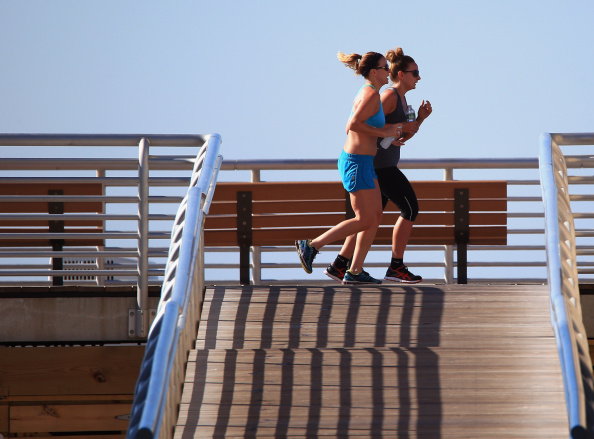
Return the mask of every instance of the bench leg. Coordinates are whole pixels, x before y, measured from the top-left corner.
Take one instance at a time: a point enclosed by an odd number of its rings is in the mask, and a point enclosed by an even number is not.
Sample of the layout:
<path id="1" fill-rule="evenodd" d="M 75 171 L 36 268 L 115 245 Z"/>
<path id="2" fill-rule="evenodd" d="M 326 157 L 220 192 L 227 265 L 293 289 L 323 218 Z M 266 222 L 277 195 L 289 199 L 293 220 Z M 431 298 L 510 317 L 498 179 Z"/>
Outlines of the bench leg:
<path id="1" fill-rule="evenodd" d="M 457 284 L 467 284 L 467 243 L 457 243 Z"/>
<path id="2" fill-rule="evenodd" d="M 246 245 L 242 245 L 240 248 L 240 285 L 250 285 L 250 246 Z"/>
<path id="3" fill-rule="evenodd" d="M 59 257 L 52 257 L 52 270 L 63 270 L 63 258 Z M 52 246 L 52 250 L 55 252 L 61 252 L 63 249 L 63 240 L 52 240 L 51 242 Z M 63 286 L 64 282 L 62 276 L 52 276 L 52 286 Z"/>
<path id="4" fill-rule="evenodd" d="M 64 202 L 48 202 L 48 214 L 64 214 Z M 49 221 L 49 229 L 50 233 L 64 233 L 65 229 L 65 225 L 63 221 L 51 220 L 53 221 Z M 64 240 L 58 239 L 56 240 L 51 240 L 52 250 L 55 252 L 60 252 L 63 250 Z M 63 259 L 61 258 L 52 257 L 52 270 L 63 270 Z M 52 286 L 62 286 L 64 283 L 62 276 L 52 276 Z M 63 195 L 63 190 L 49 190 L 47 195 Z"/>

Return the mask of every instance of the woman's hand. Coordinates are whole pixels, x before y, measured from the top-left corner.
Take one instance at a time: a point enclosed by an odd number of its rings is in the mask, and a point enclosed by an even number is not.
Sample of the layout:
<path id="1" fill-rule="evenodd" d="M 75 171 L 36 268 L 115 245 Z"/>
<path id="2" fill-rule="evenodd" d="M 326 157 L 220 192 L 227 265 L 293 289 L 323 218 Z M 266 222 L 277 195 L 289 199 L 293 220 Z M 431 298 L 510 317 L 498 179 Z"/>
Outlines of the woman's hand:
<path id="1" fill-rule="evenodd" d="M 382 135 L 379 137 L 394 137 L 397 139 L 401 137 L 404 131 L 403 126 L 402 124 L 386 124 L 382 129 L 381 127 Z"/>
<path id="2" fill-rule="evenodd" d="M 414 121 L 412 122 L 404 122 L 402 123 L 403 127 L 403 133 L 410 134 L 411 136 L 415 134 L 419 129 L 420 125 L 420 121 Z"/>
<path id="3" fill-rule="evenodd" d="M 421 106 L 419 107 L 418 114 L 418 119 L 423 120 L 429 116 L 432 112 L 432 107 L 429 101 L 427 101 L 423 100 Z"/>

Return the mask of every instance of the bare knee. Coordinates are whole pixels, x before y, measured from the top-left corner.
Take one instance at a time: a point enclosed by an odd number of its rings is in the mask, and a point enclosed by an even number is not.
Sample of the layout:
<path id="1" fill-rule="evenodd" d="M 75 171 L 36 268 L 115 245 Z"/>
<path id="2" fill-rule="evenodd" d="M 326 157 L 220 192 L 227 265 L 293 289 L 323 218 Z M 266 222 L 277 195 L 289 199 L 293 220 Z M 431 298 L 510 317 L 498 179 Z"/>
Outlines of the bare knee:
<path id="1" fill-rule="evenodd" d="M 360 231 L 367 230 L 373 228 L 377 228 L 379 225 L 381 221 L 381 215 L 364 215 L 358 218 L 357 219 L 357 220 L 359 227 L 358 227 Z"/>

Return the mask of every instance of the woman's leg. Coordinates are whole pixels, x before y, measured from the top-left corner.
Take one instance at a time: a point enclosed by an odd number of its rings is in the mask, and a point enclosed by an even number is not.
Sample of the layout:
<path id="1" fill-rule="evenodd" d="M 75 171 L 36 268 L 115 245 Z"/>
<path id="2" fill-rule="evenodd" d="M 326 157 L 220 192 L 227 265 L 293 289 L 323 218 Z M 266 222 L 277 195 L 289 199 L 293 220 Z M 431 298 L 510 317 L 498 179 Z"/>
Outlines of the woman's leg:
<path id="1" fill-rule="evenodd" d="M 341 222 L 313 240 L 297 240 L 295 244 L 302 266 L 306 272 L 311 273 L 314 259 L 321 248 L 330 243 L 343 240 L 352 235 L 356 235 L 360 232 L 366 232 L 356 238 L 355 249 L 354 253 L 359 266 L 355 268 L 357 274 L 360 270 L 366 254 L 373 240 L 381 218 L 381 194 L 373 166 L 373 157 L 353 154 L 347 154 L 343 152 L 339 158 L 338 165 L 345 189 L 349 191 L 351 204 L 355 217 Z M 346 249 L 350 252 L 352 242 L 348 241 Z M 331 277 L 336 277 L 325 271 Z M 362 249 L 359 253 L 356 248 Z"/>
<path id="2" fill-rule="evenodd" d="M 372 244 L 382 217 L 381 200 L 381 193 L 379 189 L 379 184 L 375 180 L 376 186 L 371 200 L 366 200 L 365 208 L 361 205 L 360 200 L 353 197 L 354 194 L 351 194 L 351 202 L 354 210 L 368 209 L 368 214 L 373 217 L 373 221 L 372 226 L 358 233 L 356 237 L 356 244 L 350 268 L 351 273 L 357 274 L 362 271 L 364 262 L 367 254 Z"/>
<path id="3" fill-rule="evenodd" d="M 394 281 L 409 283 L 416 283 L 421 281 L 422 277 L 410 273 L 404 263 L 404 253 L 408 244 L 414 222 L 418 213 L 418 203 L 414 189 L 404 174 L 396 167 L 376 170 L 383 198 L 383 206 L 384 208 L 389 198 L 401 211 L 401 216 L 395 223 L 392 235 L 392 258 L 384 279 Z"/>
<path id="4" fill-rule="evenodd" d="M 375 236 L 375 232 L 379 224 L 377 212 L 378 205 L 381 207 L 377 200 L 379 196 L 379 187 L 376 181 L 376 187 L 373 189 L 361 189 L 350 194 L 351 202 L 355 217 L 341 222 L 311 241 L 310 245 L 319 251 L 324 246 L 330 243 L 341 240 L 365 230 L 373 229 L 373 236 Z"/>
<path id="5" fill-rule="evenodd" d="M 339 255 L 343 256 L 345 259 L 350 260 L 352 259 L 355 249 L 357 236 L 355 235 L 349 235 L 345 240 L 341 249 L 339 253 Z"/>
<path id="6" fill-rule="evenodd" d="M 402 259 L 411 233 L 414 222 L 406 219 L 401 216 L 397 221 L 395 225 L 393 230 L 392 245 L 392 258 Z"/>

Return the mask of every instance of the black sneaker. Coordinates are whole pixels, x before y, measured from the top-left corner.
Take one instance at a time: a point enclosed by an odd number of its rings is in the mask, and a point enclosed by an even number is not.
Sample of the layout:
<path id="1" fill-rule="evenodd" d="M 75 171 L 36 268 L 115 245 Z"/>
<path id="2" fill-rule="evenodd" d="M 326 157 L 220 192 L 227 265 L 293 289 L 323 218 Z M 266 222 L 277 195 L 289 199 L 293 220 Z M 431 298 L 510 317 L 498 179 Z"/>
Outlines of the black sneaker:
<path id="1" fill-rule="evenodd" d="M 387 270 L 386 274 L 384 278 L 386 280 L 397 282 L 412 284 L 421 282 L 423 277 L 416 275 L 412 274 L 404 264 L 394 270 L 390 266 Z"/>
<path id="2" fill-rule="evenodd" d="M 315 248 L 310 246 L 309 244 L 311 240 L 296 240 L 295 243 L 297 252 L 301 262 L 302 266 L 307 273 L 310 274 L 312 273 L 312 265 L 316 255 L 319 253 Z"/>
<path id="3" fill-rule="evenodd" d="M 341 269 L 336 267 L 332 262 L 323 273 L 327 275 L 327 276 L 339 282 L 342 282 L 345 275 L 345 273 L 347 269 L 346 267 Z"/>
<path id="4" fill-rule="evenodd" d="M 342 283 L 345 285 L 360 284 L 380 284 L 383 282 L 370 276 L 367 272 L 363 271 L 360 273 L 355 275 L 349 271 L 347 271 L 344 276 Z"/>

